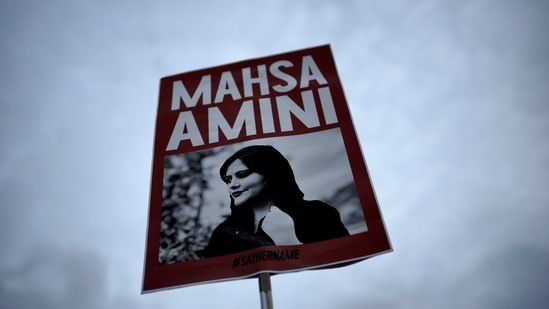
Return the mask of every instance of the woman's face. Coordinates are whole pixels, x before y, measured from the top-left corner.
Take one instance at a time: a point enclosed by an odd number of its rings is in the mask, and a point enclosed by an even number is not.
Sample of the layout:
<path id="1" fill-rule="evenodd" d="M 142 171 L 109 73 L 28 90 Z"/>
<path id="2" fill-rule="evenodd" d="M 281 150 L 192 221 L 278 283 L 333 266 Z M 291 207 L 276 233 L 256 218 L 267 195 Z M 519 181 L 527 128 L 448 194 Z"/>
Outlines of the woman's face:
<path id="1" fill-rule="evenodd" d="M 240 206 L 251 200 L 260 196 L 265 185 L 265 178 L 260 174 L 251 171 L 240 159 L 237 159 L 228 166 L 224 180 L 228 187 L 229 192 L 233 199 L 235 206 Z"/>

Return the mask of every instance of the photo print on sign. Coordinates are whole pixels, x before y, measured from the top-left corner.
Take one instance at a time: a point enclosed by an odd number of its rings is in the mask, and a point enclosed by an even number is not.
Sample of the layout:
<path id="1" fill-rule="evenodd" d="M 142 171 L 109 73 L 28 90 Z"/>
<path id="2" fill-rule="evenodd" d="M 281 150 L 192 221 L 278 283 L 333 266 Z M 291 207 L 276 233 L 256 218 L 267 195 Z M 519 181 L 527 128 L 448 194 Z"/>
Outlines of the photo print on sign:
<path id="1" fill-rule="evenodd" d="M 332 129 L 311 134 L 256 140 L 193 152 L 166 156 L 164 170 L 164 186 L 162 208 L 161 233 L 159 263 L 166 264 L 205 258 L 203 253 L 215 228 L 231 215 L 231 201 L 227 184 L 221 179 L 219 171 L 224 161 L 238 150 L 253 145 L 269 145 L 276 149 L 286 158 L 292 169 L 296 182 L 307 201 L 320 201 L 334 208 L 337 212 L 343 225 L 350 235 L 367 231 L 364 218 L 339 130 Z M 319 142 L 304 147 L 304 140 L 312 138 Z M 315 214 L 309 214 L 307 219 L 315 219 Z M 309 209 L 314 212 L 314 205 Z M 331 228 L 327 225 L 325 231 Z"/>

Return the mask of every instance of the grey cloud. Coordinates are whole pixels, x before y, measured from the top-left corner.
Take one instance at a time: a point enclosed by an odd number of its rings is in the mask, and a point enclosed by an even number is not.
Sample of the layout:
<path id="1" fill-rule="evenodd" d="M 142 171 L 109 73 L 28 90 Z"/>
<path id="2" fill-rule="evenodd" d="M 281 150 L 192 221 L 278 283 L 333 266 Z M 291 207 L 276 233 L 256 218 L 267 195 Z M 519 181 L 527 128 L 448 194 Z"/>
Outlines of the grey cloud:
<path id="1" fill-rule="evenodd" d="M 51 244 L 45 244 L 29 249 L 19 256 L 14 266 L 7 268 L 5 264 L 1 269 L 1 297 L 3 304 L 10 308 L 99 308 L 105 305 L 108 286 L 104 262 L 94 253 L 83 251 L 69 252 L 65 249 Z"/>

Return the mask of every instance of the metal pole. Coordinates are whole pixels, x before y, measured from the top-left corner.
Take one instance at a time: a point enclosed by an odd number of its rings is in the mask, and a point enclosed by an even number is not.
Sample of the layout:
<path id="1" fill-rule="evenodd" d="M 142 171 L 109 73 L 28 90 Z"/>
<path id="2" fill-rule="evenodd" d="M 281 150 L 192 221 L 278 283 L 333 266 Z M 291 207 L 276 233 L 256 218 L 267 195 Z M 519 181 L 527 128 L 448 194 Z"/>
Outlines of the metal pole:
<path id="1" fill-rule="evenodd" d="M 270 277 L 270 273 L 260 273 L 259 276 L 259 287 L 260 293 L 261 309 L 274 309 L 273 303 L 271 286 Z"/>

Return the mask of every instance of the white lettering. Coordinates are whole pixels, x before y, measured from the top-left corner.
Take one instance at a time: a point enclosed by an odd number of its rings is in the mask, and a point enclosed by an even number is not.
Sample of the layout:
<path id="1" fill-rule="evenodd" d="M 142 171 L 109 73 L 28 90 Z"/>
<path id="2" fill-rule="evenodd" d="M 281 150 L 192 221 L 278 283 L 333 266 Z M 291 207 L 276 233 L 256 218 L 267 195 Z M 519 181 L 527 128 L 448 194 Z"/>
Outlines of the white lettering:
<path id="1" fill-rule="evenodd" d="M 215 98 L 214 103 L 218 103 L 223 101 L 224 95 L 230 94 L 233 100 L 237 100 L 241 99 L 241 96 L 235 81 L 230 71 L 222 72 L 219 85 L 216 94 Z"/>
<path id="2" fill-rule="evenodd" d="M 171 136 L 166 150 L 169 151 L 178 149 L 181 141 L 186 140 L 190 140 L 193 146 L 199 146 L 204 144 L 203 140 L 200 133 L 192 112 L 188 111 L 184 111 L 179 114 L 177 121 Z"/>
<path id="3" fill-rule="evenodd" d="M 206 105 L 211 103 L 211 75 L 204 75 L 201 79 L 200 83 L 192 96 L 190 96 L 185 86 L 182 81 L 174 81 L 173 86 L 172 98 L 171 109 L 172 111 L 180 109 L 180 101 L 182 100 L 187 108 L 194 107 L 197 105 L 198 101 L 201 96 L 203 97 L 203 104 Z"/>
<path id="4" fill-rule="evenodd" d="M 266 65 L 258 65 L 257 69 L 258 77 L 251 77 L 251 68 L 242 68 L 242 76 L 244 88 L 244 97 L 249 97 L 253 96 L 253 84 L 259 84 L 260 90 L 261 95 L 265 95 L 269 94 L 269 87 L 266 70 Z"/>
<path id="5" fill-rule="evenodd" d="M 221 112 L 218 107 L 213 107 L 208 109 L 209 137 L 209 142 L 214 143 L 219 142 L 219 128 L 229 140 L 234 139 L 238 137 L 245 123 L 246 133 L 247 136 L 256 135 L 256 127 L 254 114 L 253 101 L 249 100 L 243 102 L 236 119 L 233 127 L 230 126 Z"/>
<path id="6" fill-rule="evenodd" d="M 323 112 L 325 121 L 326 121 L 326 124 L 330 124 L 337 123 L 338 121 L 337 116 L 329 88 L 330 87 L 324 87 L 319 89 L 318 90 L 318 91 Z"/>
<path id="7" fill-rule="evenodd" d="M 320 124 L 312 92 L 311 90 L 302 92 L 302 99 L 304 107 L 303 109 L 293 101 L 287 95 L 276 97 L 277 106 L 282 132 L 294 130 L 291 118 L 292 113 L 296 117 L 309 128 L 318 127 Z"/>
<path id="8" fill-rule="evenodd" d="M 259 101 L 260 110 L 262 126 L 263 133 L 274 133 L 275 131 L 274 121 L 273 114 L 271 106 L 271 102 L 270 98 L 260 98 Z"/>
<path id="9" fill-rule="evenodd" d="M 294 65 L 289 61 L 285 60 L 281 60 L 276 62 L 271 65 L 269 69 L 272 75 L 277 78 L 286 82 L 284 86 L 280 84 L 272 87 L 274 91 L 281 92 L 287 92 L 295 88 L 297 84 L 296 79 L 292 75 L 285 73 L 280 70 L 280 67 L 291 67 Z"/>
<path id="10" fill-rule="evenodd" d="M 301 77 L 300 86 L 301 88 L 305 88 L 309 87 L 309 81 L 315 80 L 321 85 L 328 83 L 318 68 L 311 55 L 303 57 Z"/>

